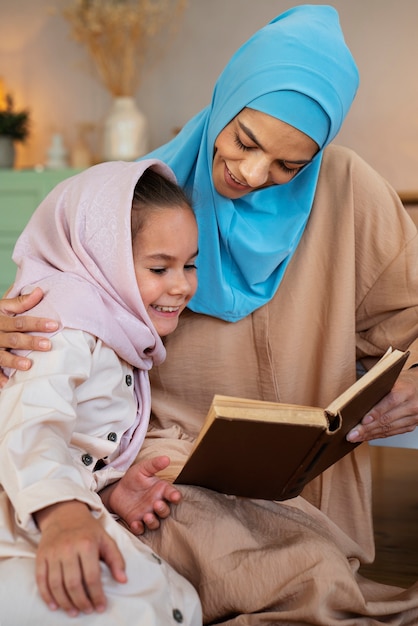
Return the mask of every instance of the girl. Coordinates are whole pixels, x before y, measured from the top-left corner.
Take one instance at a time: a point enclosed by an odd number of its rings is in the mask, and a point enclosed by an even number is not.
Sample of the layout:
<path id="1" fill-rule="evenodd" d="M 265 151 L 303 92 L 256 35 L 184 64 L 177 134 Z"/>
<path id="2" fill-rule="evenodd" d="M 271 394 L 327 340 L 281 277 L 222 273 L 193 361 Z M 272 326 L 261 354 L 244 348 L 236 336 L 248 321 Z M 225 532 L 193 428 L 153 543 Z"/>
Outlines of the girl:
<path id="1" fill-rule="evenodd" d="M 38 285 L 46 295 L 38 309 L 60 322 L 61 329 L 52 336 L 53 352 L 32 354 L 33 366 L 29 372 L 13 372 L 0 400 L 0 621 L 5 624 L 37 623 L 58 625 L 67 623 L 68 617 L 96 612 L 96 616 L 80 616 L 78 623 L 166 625 L 180 621 L 197 626 L 200 622 L 199 602 L 192 587 L 115 520 L 120 503 L 113 495 L 113 483 L 126 472 L 139 451 L 147 429 L 150 409 L 149 369 L 164 359 L 165 353 L 161 338 L 176 329 L 180 314 L 196 290 L 197 227 L 193 211 L 169 169 L 155 159 L 136 163 L 106 163 L 92 168 L 58 185 L 38 208 L 17 243 L 14 258 L 19 267 L 13 294 L 29 292 Z M 167 517 L 170 503 L 178 502 L 179 491 L 154 476 L 169 463 L 167 457 L 159 457 L 130 471 L 141 492 L 131 510 L 131 527 L 138 534 L 146 524 L 155 528 L 156 516 Z M 129 474 L 124 484 L 129 491 Z"/>

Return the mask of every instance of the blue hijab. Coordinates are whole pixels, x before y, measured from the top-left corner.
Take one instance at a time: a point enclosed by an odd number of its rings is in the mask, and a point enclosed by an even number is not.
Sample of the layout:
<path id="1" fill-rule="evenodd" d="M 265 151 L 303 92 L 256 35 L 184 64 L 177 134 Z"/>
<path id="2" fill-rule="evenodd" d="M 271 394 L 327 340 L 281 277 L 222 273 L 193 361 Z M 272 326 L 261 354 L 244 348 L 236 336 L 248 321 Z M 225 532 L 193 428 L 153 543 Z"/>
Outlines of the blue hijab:
<path id="1" fill-rule="evenodd" d="M 190 120 L 174 139 L 146 156 L 161 159 L 173 169 L 178 181 L 190 193 L 196 213 L 200 231 L 198 265 L 199 287 L 189 306 L 193 311 L 236 322 L 269 301 L 276 291 L 301 238 L 311 210 L 317 184 L 323 149 L 337 134 L 354 98 L 358 85 L 358 72 L 351 54 L 345 43 L 336 10 L 330 6 L 302 5 L 287 11 L 273 20 L 248 40 L 233 56 L 216 82 L 211 104 Z M 318 143 L 320 150 L 311 162 L 289 183 L 252 192 L 239 199 L 230 200 L 217 193 L 212 183 L 212 163 L 215 140 L 224 127 L 245 107 L 259 110 L 294 126 Z"/>

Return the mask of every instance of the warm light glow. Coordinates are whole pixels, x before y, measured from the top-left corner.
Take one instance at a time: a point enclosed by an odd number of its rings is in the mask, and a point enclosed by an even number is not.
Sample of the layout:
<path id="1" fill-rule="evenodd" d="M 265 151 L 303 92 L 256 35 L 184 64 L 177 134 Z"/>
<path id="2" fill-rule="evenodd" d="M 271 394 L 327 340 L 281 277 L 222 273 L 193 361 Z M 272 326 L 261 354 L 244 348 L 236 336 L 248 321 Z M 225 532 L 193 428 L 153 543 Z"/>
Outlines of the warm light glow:
<path id="1" fill-rule="evenodd" d="M 4 81 L 0 76 L 0 110 L 4 110 L 7 108 L 6 93 L 6 89 Z"/>

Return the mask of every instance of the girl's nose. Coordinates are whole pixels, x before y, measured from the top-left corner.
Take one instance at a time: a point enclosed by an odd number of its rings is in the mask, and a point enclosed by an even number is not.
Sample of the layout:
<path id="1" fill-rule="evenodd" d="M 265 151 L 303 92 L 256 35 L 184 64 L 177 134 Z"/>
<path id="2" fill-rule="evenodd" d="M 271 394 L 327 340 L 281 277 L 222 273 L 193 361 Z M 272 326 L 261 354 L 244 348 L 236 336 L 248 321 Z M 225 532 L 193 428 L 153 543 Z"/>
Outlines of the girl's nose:
<path id="1" fill-rule="evenodd" d="M 189 294 L 192 290 L 192 285 L 187 274 L 183 271 L 179 271 L 174 275 L 170 288 L 170 292 L 174 294 L 180 294 L 185 296 Z"/>

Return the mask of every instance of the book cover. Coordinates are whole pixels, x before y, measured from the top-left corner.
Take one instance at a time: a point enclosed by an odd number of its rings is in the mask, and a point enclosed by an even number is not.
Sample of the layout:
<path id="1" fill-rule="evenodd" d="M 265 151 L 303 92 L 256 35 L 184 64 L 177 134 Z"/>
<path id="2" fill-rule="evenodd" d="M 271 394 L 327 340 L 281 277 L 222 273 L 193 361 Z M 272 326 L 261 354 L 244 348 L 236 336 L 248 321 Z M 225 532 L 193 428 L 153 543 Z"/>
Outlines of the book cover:
<path id="1" fill-rule="evenodd" d="M 347 442 L 346 435 L 364 416 L 375 405 L 390 391 L 404 365 L 409 353 L 391 349 L 362 377 L 325 408 L 303 406 L 215 395 L 207 417 L 188 460 L 176 479 L 174 483 L 195 485 L 232 495 L 273 500 L 283 500 L 298 496 L 306 484 L 359 445 Z"/>

